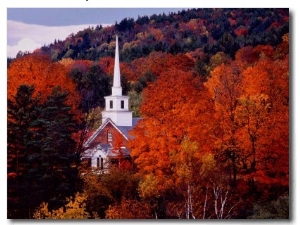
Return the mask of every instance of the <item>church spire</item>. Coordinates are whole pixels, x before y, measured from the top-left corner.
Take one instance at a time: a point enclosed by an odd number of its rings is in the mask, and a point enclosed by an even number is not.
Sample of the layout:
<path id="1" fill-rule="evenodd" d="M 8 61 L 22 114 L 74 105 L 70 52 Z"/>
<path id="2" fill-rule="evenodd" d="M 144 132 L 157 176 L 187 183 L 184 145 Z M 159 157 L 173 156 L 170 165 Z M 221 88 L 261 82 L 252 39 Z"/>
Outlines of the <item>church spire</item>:
<path id="1" fill-rule="evenodd" d="M 122 96 L 121 78 L 120 70 L 119 59 L 119 50 L 118 41 L 118 37 L 116 34 L 116 44 L 115 55 L 114 72 L 113 84 L 112 91 L 112 96 Z"/>
<path id="2" fill-rule="evenodd" d="M 114 74 L 112 90 L 112 95 L 104 97 L 105 99 L 105 106 L 106 106 L 104 111 L 102 111 L 102 123 L 103 123 L 107 120 L 105 119 L 110 119 L 118 126 L 132 126 L 132 111 L 129 111 L 129 97 L 127 96 L 123 96 L 122 94 L 121 79 L 120 70 L 119 59 L 119 55 L 118 36 L 116 36 L 116 46 L 115 55 Z"/>

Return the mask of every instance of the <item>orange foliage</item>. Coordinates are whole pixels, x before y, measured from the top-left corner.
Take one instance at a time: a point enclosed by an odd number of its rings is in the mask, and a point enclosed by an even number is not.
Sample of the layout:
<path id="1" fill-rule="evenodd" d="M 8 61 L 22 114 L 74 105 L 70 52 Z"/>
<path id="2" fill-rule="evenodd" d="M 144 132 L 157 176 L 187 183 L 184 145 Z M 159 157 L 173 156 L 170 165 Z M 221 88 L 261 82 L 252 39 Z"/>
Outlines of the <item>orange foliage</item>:
<path id="1" fill-rule="evenodd" d="M 162 31 L 158 29 L 150 28 L 149 29 L 149 33 L 153 35 L 153 36 L 157 41 L 161 41 L 163 37 L 164 36 Z"/>
<path id="2" fill-rule="evenodd" d="M 244 71 L 244 78 L 243 82 L 245 94 L 250 95 L 259 95 L 263 94 L 267 96 L 270 106 L 268 113 L 264 118 L 268 123 L 263 126 L 261 132 L 263 136 L 264 140 L 262 140 L 261 149 L 264 153 L 259 162 L 258 166 L 263 170 L 265 175 L 268 174 L 277 175 L 273 182 L 280 183 L 288 185 L 288 180 L 286 176 L 289 172 L 289 122 L 289 64 L 288 55 L 282 59 L 274 60 L 266 57 L 262 58 L 252 67 L 250 67 Z M 274 167 L 274 162 L 276 162 L 278 166 Z M 261 117 L 263 114 L 259 113 Z"/>
<path id="3" fill-rule="evenodd" d="M 106 219 L 149 219 L 153 218 L 151 212 L 151 207 L 148 202 L 141 202 L 134 200 L 127 199 L 123 198 L 120 204 L 110 205 L 107 211 L 106 212 Z"/>
<path id="4" fill-rule="evenodd" d="M 209 90 L 211 95 L 214 100 L 216 109 L 221 112 L 220 116 L 230 117 L 229 118 L 233 123 L 233 112 L 236 105 L 236 100 L 241 94 L 241 80 L 242 82 L 241 72 L 239 66 L 233 62 L 229 64 L 222 64 L 214 69 L 211 73 L 211 77 L 205 85 Z"/>
<path id="5" fill-rule="evenodd" d="M 125 159 L 125 156 L 124 147 L 126 147 L 126 142 L 123 136 L 116 130 L 114 130 L 113 135 L 112 149 L 112 153 L 113 153 L 118 162 L 118 166 L 117 164 L 118 169 L 127 170 L 131 170 L 132 168 L 132 164 L 129 160 Z"/>
<path id="6" fill-rule="evenodd" d="M 277 57 L 277 53 L 271 46 L 267 46 L 246 47 L 238 51 L 236 55 L 236 60 L 226 65 L 223 64 L 217 67 L 211 72 L 211 76 L 206 85 L 209 89 L 215 105 L 215 148 L 220 150 L 229 149 L 237 150 L 238 158 L 232 159 L 235 164 L 235 173 L 238 171 L 245 174 L 242 178 L 255 180 L 261 183 L 288 186 L 289 162 L 289 96 L 289 67 L 288 54 Z"/>
<path id="7" fill-rule="evenodd" d="M 211 126 L 212 103 L 208 101 L 208 93 L 198 78 L 195 78 L 191 72 L 185 72 L 181 71 L 176 68 L 172 68 L 161 74 L 157 81 L 149 85 L 144 91 L 144 102 L 141 108 L 141 112 L 143 116 L 143 120 L 139 122 L 132 132 L 134 139 L 129 141 L 129 146 L 132 151 L 131 153 L 141 173 L 150 175 L 154 173 L 156 188 L 160 191 L 166 190 L 174 185 L 171 174 L 172 174 L 171 167 L 173 158 L 169 156 L 171 151 L 173 153 L 181 150 L 181 142 L 187 137 L 192 141 L 199 143 L 199 151 L 207 153 L 210 149 L 207 137 Z"/>
<path id="8" fill-rule="evenodd" d="M 104 57 L 100 59 L 99 62 L 100 67 L 105 74 L 113 74 L 114 66 L 114 59 L 111 57 Z"/>
<path id="9" fill-rule="evenodd" d="M 145 72 L 149 70 L 149 67 L 147 61 L 148 63 L 148 59 L 146 58 L 140 58 L 136 59 L 131 62 L 131 66 L 133 67 L 135 72 L 134 71 L 134 75 L 133 79 L 135 80 L 138 80 Z"/>
<path id="10" fill-rule="evenodd" d="M 158 52 L 153 52 L 148 56 L 147 63 L 146 65 L 148 66 L 147 69 L 148 71 L 152 71 L 153 74 L 157 76 L 162 72 L 164 71 L 166 63 L 166 53 Z"/>
<path id="11" fill-rule="evenodd" d="M 195 63 L 195 62 L 191 57 L 191 56 L 183 54 L 174 55 L 160 52 L 153 52 L 146 58 L 141 58 L 133 60 L 132 65 L 134 71 L 135 77 L 131 77 L 136 80 L 141 76 L 147 72 L 151 71 L 153 75 L 157 77 L 167 69 L 165 68 L 176 68 L 179 70 L 185 71 L 189 71 L 194 67 Z"/>
<path id="12" fill-rule="evenodd" d="M 119 132 L 115 130 L 113 133 L 113 141 L 112 145 L 113 149 L 112 151 L 117 157 L 119 159 L 123 157 L 122 147 L 124 142 L 123 140 L 124 138 Z"/>
<path id="13" fill-rule="evenodd" d="M 18 58 L 11 63 L 8 69 L 8 98 L 11 99 L 16 93 L 19 86 L 23 84 L 34 85 L 36 92 L 41 94 L 41 100 L 45 101 L 52 91 L 52 88 L 59 85 L 65 91 L 70 92 L 68 103 L 72 105 L 74 110 L 76 108 L 79 102 L 79 96 L 76 90 L 76 86 L 72 79 L 67 76 L 67 70 L 62 64 L 58 63 L 52 63 L 48 57 L 43 55 L 35 55 L 31 54 Z"/>
<path id="14" fill-rule="evenodd" d="M 165 67 L 170 68 L 177 68 L 179 70 L 186 71 L 190 71 L 195 65 L 194 61 L 184 54 L 179 54 L 175 55 L 167 55 L 167 63 Z"/>

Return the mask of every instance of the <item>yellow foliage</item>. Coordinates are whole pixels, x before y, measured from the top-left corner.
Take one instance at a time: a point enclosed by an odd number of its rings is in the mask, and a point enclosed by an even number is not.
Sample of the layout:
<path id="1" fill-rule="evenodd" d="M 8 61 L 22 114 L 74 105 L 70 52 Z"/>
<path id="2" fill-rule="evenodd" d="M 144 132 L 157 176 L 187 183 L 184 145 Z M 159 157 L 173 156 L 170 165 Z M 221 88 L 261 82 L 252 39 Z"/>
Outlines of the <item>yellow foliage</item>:
<path id="1" fill-rule="evenodd" d="M 40 206 L 34 213 L 33 217 L 36 219 L 87 219 L 89 218 L 89 214 L 86 210 L 86 204 L 85 202 L 86 198 L 85 194 L 81 193 L 76 193 L 75 197 L 73 197 L 67 198 L 67 204 L 63 207 L 60 208 L 56 210 L 49 211 L 48 207 L 48 203 L 43 202 Z"/>
<path id="2" fill-rule="evenodd" d="M 149 175 L 145 175 L 144 179 L 140 183 L 139 185 L 140 195 L 143 198 L 145 198 L 153 196 L 158 196 L 159 194 L 158 187 L 157 189 L 158 184 L 158 180 L 156 176 L 152 174 L 147 174 Z"/>

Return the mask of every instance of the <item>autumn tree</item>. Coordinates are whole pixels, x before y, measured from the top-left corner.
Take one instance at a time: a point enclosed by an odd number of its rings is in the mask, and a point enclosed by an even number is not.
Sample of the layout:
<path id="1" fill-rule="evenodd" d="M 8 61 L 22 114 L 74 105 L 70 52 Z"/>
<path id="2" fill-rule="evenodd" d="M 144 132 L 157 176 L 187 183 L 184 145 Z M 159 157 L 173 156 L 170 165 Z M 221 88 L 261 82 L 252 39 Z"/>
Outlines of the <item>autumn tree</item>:
<path id="1" fill-rule="evenodd" d="M 128 151 L 126 148 L 126 144 L 124 138 L 124 136 L 119 132 L 115 130 L 112 135 L 113 135 L 112 149 L 111 152 L 112 153 L 110 161 L 114 162 L 112 166 L 114 166 L 119 169 L 121 170 L 126 169 L 132 169 L 132 164 L 131 159 L 130 157 L 126 157 L 126 151 Z"/>
<path id="2" fill-rule="evenodd" d="M 7 81 L 8 89 L 8 98 L 11 99 L 17 92 L 18 87 L 23 84 L 30 85 L 34 85 L 36 91 L 35 96 L 40 93 L 42 102 L 46 101 L 47 97 L 51 94 L 53 87 L 60 85 L 63 90 L 70 93 L 67 100 L 68 104 L 72 105 L 72 109 L 75 110 L 77 109 L 79 102 L 79 97 L 76 88 L 75 84 L 69 76 L 68 78 L 66 68 L 62 64 L 58 63 L 52 63 L 49 58 L 45 55 L 35 54 L 29 54 L 18 58 L 11 63 L 8 69 Z"/>
<path id="3" fill-rule="evenodd" d="M 227 159 L 231 178 L 237 185 L 237 174 L 243 174 L 242 180 L 248 183 L 250 189 L 248 190 L 258 198 L 262 198 L 275 200 L 278 196 L 285 192 L 288 185 L 288 154 L 288 113 L 289 99 L 288 82 L 289 78 L 288 59 L 288 55 L 279 57 L 272 47 L 268 46 L 258 46 L 254 48 L 248 47 L 240 50 L 236 56 L 236 60 L 227 65 L 223 64 L 215 68 L 211 73 L 211 77 L 206 84 L 210 90 L 214 100 L 216 112 L 216 122 L 214 126 L 215 134 L 215 146 L 220 163 L 226 165 Z M 272 184 L 273 188 L 265 188 Z M 274 163 L 281 166 L 274 167 Z"/>
<path id="4" fill-rule="evenodd" d="M 243 146 L 243 153 L 241 153 L 241 160 L 243 161 L 244 167 L 249 172 L 256 172 L 257 168 L 256 163 L 257 165 L 258 156 L 259 152 L 258 151 L 259 147 L 257 145 L 261 142 L 260 138 L 264 138 L 264 131 L 268 125 L 268 112 L 271 108 L 268 96 L 261 94 L 260 95 L 248 96 L 242 96 L 238 99 L 239 103 L 238 107 L 236 109 L 237 123 L 239 123 L 241 127 L 239 131 L 240 133 L 241 141 L 240 145 Z"/>
<path id="5" fill-rule="evenodd" d="M 217 53 L 210 58 L 208 68 L 208 72 L 212 71 L 215 68 L 223 63 L 226 63 L 230 61 L 229 59 L 230 59 L 228 55 L 227 55 L 223 52 L 219 52 Z"/>
<path id="6" fill-rule="evenodd" d="M 105 218 L 108 219 L 153 219 L 154 217 L 152 213 L 151 207 L 148 202 L 133 200 L 122 199 L 121 203 L 119 204 L 114 205 L 110 205 L 107 211 L 106 210 L 106 214 Z"/>
<path id="7" fill-rule="evenodd" d="M 117 169 L 119 168 L 112 167 L 108 173 L 104 174 L 88 173 L 83 176 L 84 184 L 83 188 L 85 192 L 86 196 L 86 207 L 91 216 L 95 213 L 101 218 L 104 218 L 110 214 L 106 214 L 107 210 L 112 207 L 119 207 L 122 201 L 134 202 L 138 205 L 142 203 L 136 203 L 140 201 L 138 193 L 138 184 L 140 180 L 140 176 L 136 175 L 131 171 Z"/>
<path id="8" fill-rule="evenodd" d="M 227 167 L 229 170 L 229 175 L 233 185 L 237 184 L 236 183 L 238 168 L 238 160 L 240 152 L 239 145 L 239 140 L 237 134 L 238 124 L 236 120 L 236 115 L 235 111 L 238 101 L 236 100 L 240 97 L 242 89 L 241 83 L 242 77 L 240 69 L 238 65 L 233 62 L 229 64 L 222 64 L 214 69 L 211 73 L 211 76 L 205 84 L 208 88 L 210 92 L 215 105 L 215 115 L 213 129 L 214 130 L 216 155 L 220 159 L 228 162 Z"/>
<path id="9" fill-rule="evenodd" d="M 140 185 L 141 195 L 143 198 L 163 196 L 166 192 L 175 193 L 177 188 L 174 166 L 180 164 L 177 159 L 182 151 L 181 145 L 187 136 L 192 142 L 196 142 L 200 145 L 193 156 L 199 159 L 196 155 L 209 152 L 209 142 L 206 138 L 209 134 L 212 111 L 212 104 L 208 100 L 208 93 L 199 79 L 190 72 L 185 72 L 171 68 L 160 75 L 158 79 L 144 90 L 144 101 L 141 107 L 141 113 L 143 118 L 133 130 L 132 133 L 134 139 L 129 141 L 129 145 L 133 159 L 138 168 L 139 173 L 143 175 L 143 179 Z"/>
<path id="10" fill-rule="evenodd" d="M 196 181 L 195 176 L 201 176 L 201 157 L 204 155 L 201 155 L 197 145 L 197 143 L 189 141 L 188 137 L 185 137 L 181 144 L 181 148 L 180 151 L 170 151 L 170 157 L 174 165 L 172 169 L 174 171 L 175 183 L 176 186 L 180 191 L 184 197 L 184 214 L 186 219 L 195 219 L 194 207 L 195 195 L 194 188 L 197 182 Z"/>
<path id="11" fill-rule="evenodd" d="M 87 219 L 91 216 L 90 215 L 86 210 L 86 198 L 85 194 L 77 192 L 75 196 L 73 197 L 67 197 L 66 200 L 66 205 L 58 209 L 54 210 L 49 210 L 48 203 L 43 202 L 40 205 L 35 211 L 33 217 L 35 219 Z M 96 216 L 96 214 L 93 215 Z"/>
<path id="12" fill-rule="evenodd" d="M 247 138 L 248 144 L 252 143 L 252 147 L 246 149 L 254 149 L 253 144 L 257 145 L 256 147 L 259 151 L 259 155 L 253 163 L 256 165 L 255 172 L 251 175 L 262 184 L 276 186 L 276 193 L 273 197 L 285 191 L 289 184 L 288 180 L 289 174 L 289 94 L 289 64 L 288 55 L 283 56 L 278 60 L 276 52 L 269 50 L 269 54 L 262 53 L 260 58 L 253 66 L 248 68 L 243 72 L 244 76 L 243 85 L 245 86 L 244 91 L 244 97 L 240 101 L 244 113 L 247 112 L 248 116 L 243 118 L 248 118 L 248 123 L 244 124 L 243 129 L 247 128 L 248 132 Z M 268 190 L 258 190 L 265 193 L 267 199 Z M 274 167 L 275 163 L 279 166 Z M 259 50 L 258 48 L 253 50 Z"/>

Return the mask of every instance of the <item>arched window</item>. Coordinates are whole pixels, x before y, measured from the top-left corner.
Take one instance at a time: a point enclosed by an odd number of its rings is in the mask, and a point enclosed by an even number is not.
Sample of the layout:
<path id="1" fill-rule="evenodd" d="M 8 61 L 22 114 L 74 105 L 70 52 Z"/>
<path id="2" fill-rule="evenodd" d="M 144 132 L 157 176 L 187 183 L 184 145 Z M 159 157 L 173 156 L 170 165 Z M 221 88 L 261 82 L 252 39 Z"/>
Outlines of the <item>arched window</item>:
<path id="1" fill-rule="evenodd" d="M 100 155 L 97 159 L 97 168 L 103 169 L 103 159 Z"/>

